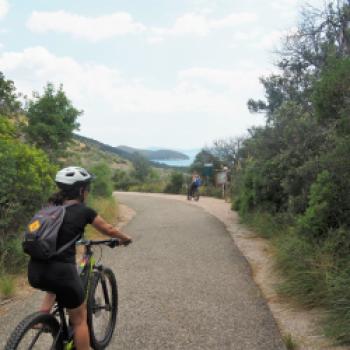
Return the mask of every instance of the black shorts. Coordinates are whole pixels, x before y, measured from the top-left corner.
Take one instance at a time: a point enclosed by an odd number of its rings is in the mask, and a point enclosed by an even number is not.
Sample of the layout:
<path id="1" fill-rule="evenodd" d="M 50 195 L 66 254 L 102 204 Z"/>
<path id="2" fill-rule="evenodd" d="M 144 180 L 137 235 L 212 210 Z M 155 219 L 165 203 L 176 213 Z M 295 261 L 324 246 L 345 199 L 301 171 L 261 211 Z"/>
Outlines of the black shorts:
<path id="1" fill-rule="evenodd" d="M 28 281 L 32 287 L 56 294 L 56 299 L 63 307 L 71 309 L 79 307 L 84 301 L 84 294 L 83 285 L 77 271 L 76 265 L 74 264 L 55 261 L 49 262 L 43 262 L 31 260 L 28 267 Z"/>

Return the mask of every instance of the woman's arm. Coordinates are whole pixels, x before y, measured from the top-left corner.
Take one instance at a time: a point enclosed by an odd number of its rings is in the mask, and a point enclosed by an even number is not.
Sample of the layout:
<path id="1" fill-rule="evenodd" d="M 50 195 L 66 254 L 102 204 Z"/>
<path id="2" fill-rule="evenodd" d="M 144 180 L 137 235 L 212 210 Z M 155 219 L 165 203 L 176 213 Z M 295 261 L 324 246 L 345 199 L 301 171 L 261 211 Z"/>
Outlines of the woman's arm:
<path id="1" fill-rule="evenodd" d="M 92 221 L 92 226 L 100 232 L 109 236 L 117 238 L 124 242 L 132 241 L 131 237 L 121 232 L 116 228 L 112 225 L 106 222 L 101 216 L 97 215 L 93 222 Z"/>

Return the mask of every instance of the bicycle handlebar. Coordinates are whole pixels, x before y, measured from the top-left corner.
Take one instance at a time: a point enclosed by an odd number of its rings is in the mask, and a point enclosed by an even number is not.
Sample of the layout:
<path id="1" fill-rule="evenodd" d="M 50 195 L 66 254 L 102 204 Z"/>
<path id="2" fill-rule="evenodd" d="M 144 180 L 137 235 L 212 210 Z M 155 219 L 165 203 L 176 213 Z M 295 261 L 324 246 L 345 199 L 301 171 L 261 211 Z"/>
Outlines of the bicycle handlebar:
<path id="1" fill-rule="evenodd" d="M 113 248 L 117 246 L 123 245 L 125 246 L 130 244 L 131 242 L 131 240 L 123 242 L 116 238 L 110 238 L 112 239 L 100 240 L 87 240 L 83 239 L 78 241 L 77 244 L 80 245 L 88 246 L 97 245 L 101 245 L 103 244 L 108 246 L 111 248 Z"/>

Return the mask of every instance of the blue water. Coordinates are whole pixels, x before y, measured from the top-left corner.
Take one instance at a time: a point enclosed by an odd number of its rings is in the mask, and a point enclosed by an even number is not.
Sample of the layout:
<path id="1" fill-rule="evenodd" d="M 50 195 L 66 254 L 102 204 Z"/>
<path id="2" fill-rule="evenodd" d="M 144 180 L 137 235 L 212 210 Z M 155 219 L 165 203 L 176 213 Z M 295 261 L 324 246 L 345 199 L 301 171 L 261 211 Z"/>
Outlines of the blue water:
<path id="1" fill-rule="evenodd" d="M 159 163 L 164 164 L 171 166 L 178 167 L 186 167 L 190 166 L 193 162 L 195 158 L 195 157 L 200 150 L 198 149 L 194 150 L 178 150 L 181 152 L 185 154 L 190 158 L 186 160 L 154 160 L 154 161 Z"/>

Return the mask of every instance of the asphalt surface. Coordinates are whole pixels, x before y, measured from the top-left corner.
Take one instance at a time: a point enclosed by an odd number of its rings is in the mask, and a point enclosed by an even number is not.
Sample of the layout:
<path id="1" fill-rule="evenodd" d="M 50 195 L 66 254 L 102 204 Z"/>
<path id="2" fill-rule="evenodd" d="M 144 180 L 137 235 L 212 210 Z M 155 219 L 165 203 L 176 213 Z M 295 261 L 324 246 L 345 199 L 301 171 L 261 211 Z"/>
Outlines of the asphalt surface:
<path id="1" fill-rule="evenodd" d="M 231 349 L 238 350 L 270 350 L 285 349 L 275 322 L 259 290 L 253 282 L 248 264 L 234 244 L 223 224 L 196 206 L 169 199 L 147 197 L 139 195 L 118 194 L 119 200 L 136 211 L 136 215 L 123 230 L 133 236 L 134 242 L 130 247 L 111 250 L 106 247 L 103 251 L 103 263 L 114 270 L 118 280 L 119 296 L 119 308 L 117 330 L 112 343 L 108 348 L 118 350 L 198 349 L 219 350 Z M 10 311 L 0 314 L 0 349 L 4 346 L 7 337 L 21 318 L 37 309 L 39 294 L 35 293 L 25 301 L 18 301 L 11 305 Z"/>

